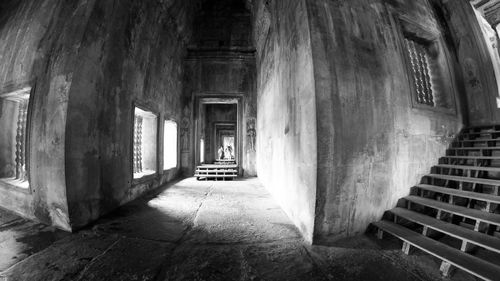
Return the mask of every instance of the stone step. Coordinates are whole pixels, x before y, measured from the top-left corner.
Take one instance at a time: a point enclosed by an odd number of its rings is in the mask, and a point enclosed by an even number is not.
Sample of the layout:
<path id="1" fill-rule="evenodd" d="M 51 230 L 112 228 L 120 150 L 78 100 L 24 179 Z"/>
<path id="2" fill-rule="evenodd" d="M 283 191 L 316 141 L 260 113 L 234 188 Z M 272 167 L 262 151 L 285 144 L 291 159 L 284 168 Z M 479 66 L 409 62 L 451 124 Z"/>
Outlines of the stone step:
<path id="1" fill-rule="evenodd" d="M 466 177 L 437 174 L 428 174 L 423 177 L 429 177 L 438 179 L 449 180 L 459 182 L 464 182 L 481 184 L 493 186 L 500 186 L 500 180 L 487 179 L 481 178 Z"/>
<path id="2" fill-rule="evenodd" d="M 485 129 L 484 131 L 474 132 L 468 132 L 460 134 L 460 136 L 470 136 L 485 135 L 500 134 L 500 131 L 496 130 L 486 131 Z"/>
<path id="3" fill-rule="evenodd" d="M 493 167 L 481 166 L 461 165 L 440 164 L 439 164 L 434 166 L 435 167 L 439 168 L 452 169 L 471 170 L 483 171 L 496 172 L 500 172 L 500 167 Z"/>
<path id="4" fill-rule="evenodd" d="M 491 160 L 500 160 L 500 156 L 472 156 L 466 155 L 468 156 L 444 156 L 440 158 L 458 159 L 470 159 Z"/>
<path id="5" fill-rule="evenodd" d="M 463 207 L 438 201 L 417 196 L 410 195 L 403 198 L 407 201 L 423 206 L 429 207 L 438 210 L 468 218 L 478 221 L 484 222 L 489 224 L 500 225 L 500 214 L 489 213 L 484 211 Z"/>
<path id="6" fill-rule="evenodd" d="M 400 225 L 386 221 L 380 221 L 372 224 L 382 231 L 387 232 L 409 244 L 442 260 L 454 266 L 485 280 L 498 280 L 500 275 L 500 267 L 468 254 L 454 248 L 450 247 L 430 238 L 424 236 Z"/>
<path id="7" fill-rule="evenodd" d="M 226 177 L 236 177 L 239 175 L 235 174 L 199 174 L 197 173 L 193 175 L 196 177 L 221 177 L 219 178 Z"/>
<path id="8" fill-rule="evenodd" d="M 209 176 L 207 175 L 214 176 L 237 176 L 237 172 L 212 172 L 208 173 L 204 172 L 201 173 L 197 172 L 196 171 L 195 176 Z"/>
<path id="9" fill-rule="evenodd" d="M 214 165 L 236 165 L 236 161 L 216 161 L 215 160 Z"/>
<path id="10" fill-rule="evenodd" d="M 486 234 L 462 227 L 461 226 L 445 222 L 429 216 L 403 208 L 395 208 L 389 211 L 389 212 L 399 217 L 426 227 L 461 240 L 484 248 L 494 252 L 500 253 L 500 239 Z"/>
<path id="11" fill-rule="evenodd" d="M 204 164 L 197 167 L 194 175 L 198 180 L 202 179 L 206 180 L 210 178 L 219 179 L 232 179 L 238 177 L 238 166 L 232 164 L 228 165 L 214 164 Z"/>
<path id="12" fill-rule="evenodd" d="M 488 130 L 500 130 L 500 125 L 497 125 L 493 124 L 491 125 L 484 125 L 468 127 L 463 128 L 462 132 L 464 133 L 467 131 Z"/>
<path id="13" fill-rule="evenodd" d="M 493 139 L 490 138 L 486 139 L 466 139 L 458 141 L 453 142 L 454 144 L 459 143 L 470 143 L 487 142 L 499 142 L 500 140 L 500 139 Z"/>
<path id="14" fill-rule="evenodd" d="M 194 176 L 196 177 L 205 178 L 235 178 L 239 176 L 237 175 L 208 175 L 202 174 L 204 175 L 199 175 L 195 174 Z"/>
<path id="15" fill-rule="evenodd" d="M 496 150 L 500 150 L 500 146 L 496 147 L 496 146 L 494 147 L 454 147 L 448 148 L 448 151 L 484 151 L 491 150 L 489 151 Z"/>
<path id="16" fill-rule="evenodd" d="M 236 169 L 238 168 L 238 165 L 218 165 L 210 164 L 207 164 L 203 165 L 197 166 L 197 169 L 216 169 L 220 168 L 231 169 L 231 168 Z"/>
<path id="17" fill-rule="evenodd" d="M 467 198 L 481 201 L 490 202 L 496 204 L 500 204 L 500 196 L 483 193 L 468 191 L 466 191 L 450 188 L 432 185 L 421 184 L 416 185 L 417 188 L 438 193 L 446 194 L 464 198 Z"/>
<path id="18" fill-rule="evenodd" d="M 239 171 L 235 169 L 213 169 L 203 170 L 197 169 L 196 172 L 208 173 L 211 172 L 229 172 L 227 173 L 232 172 L 236 173 Z"/>

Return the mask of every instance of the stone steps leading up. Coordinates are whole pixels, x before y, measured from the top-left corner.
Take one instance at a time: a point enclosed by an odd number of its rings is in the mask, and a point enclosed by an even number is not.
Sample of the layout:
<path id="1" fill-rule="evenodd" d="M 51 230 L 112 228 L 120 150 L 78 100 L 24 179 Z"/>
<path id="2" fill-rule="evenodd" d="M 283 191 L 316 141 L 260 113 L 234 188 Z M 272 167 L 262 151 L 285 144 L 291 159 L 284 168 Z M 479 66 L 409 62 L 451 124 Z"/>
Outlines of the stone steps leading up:
<path id="1" fill-rule="evenodd" d="M 500 141 L 500 139 L 494 139 L 488 138 L 490 139 L 466 139 L 458 141 L 452 142 L 455 144 L 473 143 L 477 143 L 486 142 L 486 143 L 491 142 L 496 142 Z"/>
<path id="2" fill-rule="evenodd" d="M 500 186 L 500 180 L 489 179 L 481 178 L 469 177 L 457 176 L 453 176 L 438 174 L 428 174 L 423 177 L 427 177 L 437 179 L 447 180 L 459 182 L 475 183 L 480 184 L 488 185 L 497 187 Z"/>
<path id="3" fill-rule="evenodd" d="M 406 201 L 423 206 L 447 213 L 453 214 L 468 218 L 474 220 L 479 221 L 490 224 L 499 225 L 500 227 L 500 214 L 495 214 L 483 211 L 460 206 L 439 201 L 421 197 L 411 195 L 404 197 Z"/>
<path id="4" fill-rule="evenodd" d="M 474 132 L 462 133 L 461 136 L 464 137 L 476 136 L 487 135 L 500 135 L 500 130 L 493 130 L 489 131 L 482 131 Z"/>
<path id="5" fill-rule="evenodd" d="M 389 211 L 391 213 L 398 218 L 402 218 L 420 225 L 450 236 L 454 237 L 458 239 L 484 248 L 497 253 L 500 253 L 500 239 L 483 233 L 472 230 L 450 223 L 410 210 L 402 208 L 395 208 Z"/>
<path id="6" fill-rule="evenodd" d="M 488 251 L 495 255 L 500 255 L 500 180 L 495 173 L 500 173 L 500 168 L 498 162 L 500 155 L 496 155 L 494 151 L 500 150 L 500 125 L 477 127 L 464 129 L 447 151 L 449 155 L 441 157 L 439 164 L 432 167 L 432 173 L 423 176 L 420 184 L 414 185 L 411 195 L 405 197 L 399 202 L 407 208 L 398 207 L 387 211 L 384 220 L 372 224 L 378 229 L 378 237 L 382 238 L 384 231 L 391 234 L 403 241 L 403 250 L 407 255 L 411 247 L 417 248 L 443 260 L 440 269 L 444 275 L 448 276 L 453 268 L 458 268 L 485 280 L 500 280 L 500 264 L 496 261 L 491 262 L 476 256 L 475 248 L 484 251 Z M 461 242 L 460 246 L 443 242 L 438 239 L 445 236 L 450 237 Z"/>
<path id="7" fill-rule="evenodd" d="M 500 125 L 494 124 L 489 124 L 491 125 L 487 125 L 471 126 L 465 127 L 463 130 L 463 132 L 469 131 L 484 130 L 500 130 Z"/>
<path id="8" fill-rule="evenodd" d="M 196 168 L 194 176 L 199 180 L 206 180 L 210 179 L 219 180 L 231 180 L 238 177 L 238 165 L 221 165 L 216 164 L 214 165 L 201 165 Z"/>
<path id="9" fill-rule="evenodd" d="M 464 156 L 466 155 L 462 156 L 456 155 L 458 156 L 444 156 L 441 158 L 446 159 L 462 159 L 479 160 L 500 160 L 500 156 Z"/>
<path id="10" fill-rule="evenodd" d="M 481 166 L 461 165 L 457 165 L 441 164 L 440 164 L 433 166 L 438 168 L 453 169 L 470 170 L 483 171 L 496 172 L 500 172 L 500 167 L 491 167 Z"/>
<path id="11" fill-rule="evenodd" d="M 416 188 L 437 193 L 446 194 L 459 197 L 466 198 L 498 204 L 500 204 L 500 196 L 499 196 L 477 192 L 467 191 L 457 189 L 438 186 L 423 184 L 417 184 Z"/>
<path id="12" fill-rule="evenodd" d="M 443 260 L 444 264 L 440 267 L 443 272 L 449 273 L 449 265 L 452 265 L 485 280 L 489 280 L 493 281 L 498 280 L 500 273 L 500 267 L 451 247 L 404 227 L 397 224 L 386 221 L 380 221 L 373 224 L 378 228 L 378 229 L 391 234 L 399 238 L 405 242 L 403 246 L 405 252 L 409 253 L 410 245 L 415 247 Z"/>
<path id="13" fill-rule="evenodd" d="M 447 150 L 452 151 L 470 151 L 468 150 L 477 151 L 484 151 L 488 150 L 493 151 L 500 150 L 500 147 L 452 147 Z"/>

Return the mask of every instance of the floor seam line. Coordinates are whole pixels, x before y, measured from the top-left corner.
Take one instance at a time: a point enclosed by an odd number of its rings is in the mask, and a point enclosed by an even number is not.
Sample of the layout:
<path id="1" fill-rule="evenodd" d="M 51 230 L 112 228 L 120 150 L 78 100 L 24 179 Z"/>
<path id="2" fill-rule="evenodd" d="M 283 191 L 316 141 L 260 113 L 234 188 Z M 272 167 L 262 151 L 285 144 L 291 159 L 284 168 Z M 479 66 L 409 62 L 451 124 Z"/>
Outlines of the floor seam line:
<path id="1" fill-rule="evenodd" d="M 313 263 L 313 268 L 316 268 L 324 277 L 328 279 L 329 275 L 328 270 L 325 270 L 323 266 L 323 262 L 315 260 L 317 259 L 315 258 L 314 258 L 309 248 L 302 244 L 301 246 L 304 250 L 311 261 L 312 265 Z"/>
<path id="2" fill-rule="evenodd" d="M 186 240 L 186 238 L 191 231 L 194 227 L 196 218 L 197 218 L 200 211 L 205 201 L 210 195 L 213 189 L 214 185 L 215 184 L 210 184 L 208 192 L 206 192 L 204 197 L 201 201 L 197 208 L 191 224 L 186 229 L 178 240 L 174 242 L 174 247 L 169 251 L 173 254 Z M 165 276 L 164 270 L 168 265 L 168 261 L 164 261 L 162 265 L 160 265 L 160 268 L 158 272 L 154 278 L 154 280 L 164 280 L 164 274 Z"/>
<path id="3" fill-rule="evenodd" d="M 100 254 L 94 257 L 82 270 L 78 275 L 79 275 L 76 280 L 81 280 L 86 272 L 95 262 L 97 260 L 101 257 L 108 253 L 115 245 L 123 239 L 124 238 L 119 237 L 116 241 L 109 246 Z"/>
<path id="4" fill-rule="evenodd" d="M 198 219 L 200 211 L 208 197 L 210 196 L 213 190 L 214 186 L 214 184 L 212 184 L 209 188 L 208 192 L 205 195 L 205 196 L 200 203 L 197 209 L 193 218 L 192 226 L 188 229 L 186 231 L 186 235 L 194 228 L 196 220 Z"/>

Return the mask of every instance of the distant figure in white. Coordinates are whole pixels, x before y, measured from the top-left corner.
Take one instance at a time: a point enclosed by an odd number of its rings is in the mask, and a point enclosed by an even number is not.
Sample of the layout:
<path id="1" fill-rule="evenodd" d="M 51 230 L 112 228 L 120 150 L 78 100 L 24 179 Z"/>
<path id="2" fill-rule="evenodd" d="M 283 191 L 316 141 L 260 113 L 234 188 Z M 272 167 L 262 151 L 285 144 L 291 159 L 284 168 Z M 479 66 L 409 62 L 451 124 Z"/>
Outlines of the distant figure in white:
<path id="1" fill-rule="evenodd" d="M 221 145 L 218 150 L 218 159 L 220 160 L 224 159 L 225 155 L 224 157 L 224 149 L 222 145 Z"/>
<path id="2" fill-rule="evenodd" d="M 227 155 L 225 155 L 229 158 L 227 159 L 232 159 L 234 158 L 233 154 L 233 150 L 231 146 L 232 145 L 228 145 L 226 149 L 227 153 Z"/>

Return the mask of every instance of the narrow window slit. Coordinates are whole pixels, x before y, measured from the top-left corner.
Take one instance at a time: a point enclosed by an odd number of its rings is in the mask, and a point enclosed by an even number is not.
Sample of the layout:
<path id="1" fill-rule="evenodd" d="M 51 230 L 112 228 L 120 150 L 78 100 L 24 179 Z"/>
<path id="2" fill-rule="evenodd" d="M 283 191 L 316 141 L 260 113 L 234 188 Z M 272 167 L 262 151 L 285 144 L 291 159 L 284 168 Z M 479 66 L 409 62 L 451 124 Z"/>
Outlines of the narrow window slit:
<path id="1" fill-rule="evenodd" d="M 424 45 L 407 38 L 404 39 L 404 40 L 407 53 L 410 61 L 411 67 L 412 76 L 414 81 L 416 92 L 416 98 L 417 102 L 423 104 L 431 106 L 435 106 L 431 79 L 431 75 L 429 67 L 429 60 L 426 47 Z"/>
<path id="2" fill-rule="evenodd" d="M 135 115 L 134 134 L 134 143 L 133 160 L 134 168 L 133 166 L 134 173 L 141 173 L 142 171 L 142 124 L 143 120 L 141 116 L 139 115 Z"/>
<path id="3" fill-rule="evenodd" d="M 137 107 L 134 109 L 134 119 L 132 152 L 132 164 L 133 178 L 136 179 L 157 173 L 157 146 L 158 116 L 151 111 L 143 110 Z"/>

